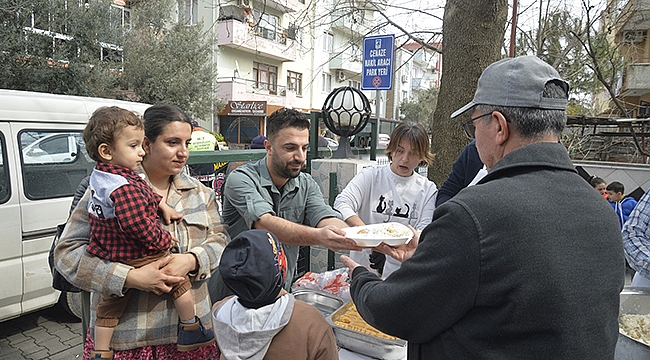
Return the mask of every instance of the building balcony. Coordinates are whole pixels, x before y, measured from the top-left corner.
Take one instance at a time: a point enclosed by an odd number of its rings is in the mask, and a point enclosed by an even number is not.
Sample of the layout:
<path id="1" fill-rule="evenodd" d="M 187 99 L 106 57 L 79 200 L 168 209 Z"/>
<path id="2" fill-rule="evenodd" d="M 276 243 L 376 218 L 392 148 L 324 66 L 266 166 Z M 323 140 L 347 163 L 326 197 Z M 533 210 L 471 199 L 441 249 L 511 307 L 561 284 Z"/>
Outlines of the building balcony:
<path id="1" fill-rule="evenodd" d="M 628 65 L 625 67 L 623 76 L 622 87 L 618 97 L 630 97 L 641 96 L 647 93 L 650 93 L 650 63 L 638 63 Z"/>
<path id="2" fill-rule="evenodd" d="M 361 74 L 362 70 L 362 64 L 360 56 L 356 57 L 352 56 L 349 52 L 345 52 L 337 54 L 332 54 L 330 59 L 329 66 L 330 71 L 340 70 L 345 71 L 347 75 L 352 76 Z"/>
<path id="3" fill-rule="evenodd" d="M 269 0 L 267 1 L 262 1 L 263 4 L 253 4 L 258 8 L 269 7 L 277 10 L 284 13 L 295 12 L 299 10 L 304 5 L 300 4 L 295 0 Z"/>
<path id="4" fill-rule="evenodd" d="M 618 14 L 615 20 L 615 25 L 617 34 L 621 34 L 623 36 L 625 32 L 632 31 L 647 31 L 650 27 L 650 0 L 629 0 Z"/>
<path id="5" fill-rule="evenodd" d="M 338 30 L 347 33 L 353 32 L 352 33 L 357 36 L 362 36 L 363 34 L 364 12 L 359 10 L 352 10 L 350 11 L 334 11 L 331 16 L 331 21 L 330 25 L 333 30 Z"/>
<path id="6" fill-rule="evenodd" d="M 284 62 L 289 61 L 295 61 L 297 57 L 297 47 L 295 42 L 288 31 L 282 31 L 255 26 L 251 26 L 247 24 L 234 19 L 223 20 L 218 22 L 218 46 L 222 46 L 229 47 L 249 53 Z"/>
<path id="7" fill-rule="evenodd" d="M 217 98 L 229 101 L 266 101 L 268 105 L 273 105 L 287 107 L 287 106 L 296 107 L 297 101 L 297 95 L 294 91 L 288 90 L 286 86 L 259 82 L 253 80 L 236 77 L 221 77 L 217 79 Z"/>

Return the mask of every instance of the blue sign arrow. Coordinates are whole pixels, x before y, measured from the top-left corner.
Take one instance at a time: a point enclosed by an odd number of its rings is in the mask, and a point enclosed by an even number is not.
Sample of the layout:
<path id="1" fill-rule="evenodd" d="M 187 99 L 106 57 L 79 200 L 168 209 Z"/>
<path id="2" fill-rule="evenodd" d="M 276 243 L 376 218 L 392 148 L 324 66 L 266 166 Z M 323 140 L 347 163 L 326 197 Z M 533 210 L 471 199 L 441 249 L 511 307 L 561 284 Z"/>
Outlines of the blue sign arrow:
<path id="1" fill-rule="evenodd" d="M 389 35 L 371 36 L 364 38 L 363 47 L 363 55 L 362 90 L 392 90 L 394 50 L 394 34 Z"/>

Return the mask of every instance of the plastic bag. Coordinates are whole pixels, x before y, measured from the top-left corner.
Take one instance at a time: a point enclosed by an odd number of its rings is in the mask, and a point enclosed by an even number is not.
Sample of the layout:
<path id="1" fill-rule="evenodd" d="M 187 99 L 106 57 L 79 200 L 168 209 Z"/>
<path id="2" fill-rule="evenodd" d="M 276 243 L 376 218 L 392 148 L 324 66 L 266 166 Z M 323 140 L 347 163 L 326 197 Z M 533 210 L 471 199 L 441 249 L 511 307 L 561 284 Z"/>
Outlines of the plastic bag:
<path id="1" fill-rule="evenodd" d="M 306 289 L 323 291 L 344 299 L 350 300 L 350 286 L 348 282 L 349 274 L 348 268 L 341 268 L 335 270 L 319 273 L 308 272 L 294 282 L 293 289 Z"/>

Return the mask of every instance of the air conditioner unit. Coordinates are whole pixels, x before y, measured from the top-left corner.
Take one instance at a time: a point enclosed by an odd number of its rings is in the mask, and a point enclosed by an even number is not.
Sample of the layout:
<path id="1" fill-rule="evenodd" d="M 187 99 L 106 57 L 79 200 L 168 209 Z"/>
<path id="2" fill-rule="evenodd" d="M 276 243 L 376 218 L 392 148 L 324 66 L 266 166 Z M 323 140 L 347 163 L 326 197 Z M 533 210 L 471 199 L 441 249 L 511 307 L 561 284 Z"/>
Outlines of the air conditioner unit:
<path id="1" fill-rule="evenodd" d="M 339 70 L 337 73 L 337 78 L 339 82 L 342 82 L 346 80 L 346 75 L 344 71 Z"/>
<path id="2" fill-rule="evenodd" d="M 635 44 L 643 42 L 645 39 L 645 31 L 641 30 L 631 30 L 627 31 L 624 31 L 623 36 L 623 41 L 624 43 Z"/>
<path id="3" fill-rule="evenodd" d="M 408 81 L 408 75 L 402 75 L 401 78 L 402 83 L 407 83 Z"/>

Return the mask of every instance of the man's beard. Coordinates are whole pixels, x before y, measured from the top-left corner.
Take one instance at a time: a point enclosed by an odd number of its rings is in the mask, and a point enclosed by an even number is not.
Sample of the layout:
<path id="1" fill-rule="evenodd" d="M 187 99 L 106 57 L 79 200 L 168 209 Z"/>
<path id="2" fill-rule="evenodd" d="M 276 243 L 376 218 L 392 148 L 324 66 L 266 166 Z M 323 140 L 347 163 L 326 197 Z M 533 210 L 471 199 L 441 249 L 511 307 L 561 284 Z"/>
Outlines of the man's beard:
<path id="1" fill-rule="evenodd" d="M 297 162 L 293 161 L 287 164 L 281 163 L 278 158 L 274 158 L 272 162 L 274 168 L 274 172 L 279 176 L 283 178 L 288 179 L 295 178 L 299 176 L 302 168 L 302 163 Z M 296 164 L 300 164 L 301 168 L 297 170 L 290 169 L 288 165 L 293 165 Z"/>

